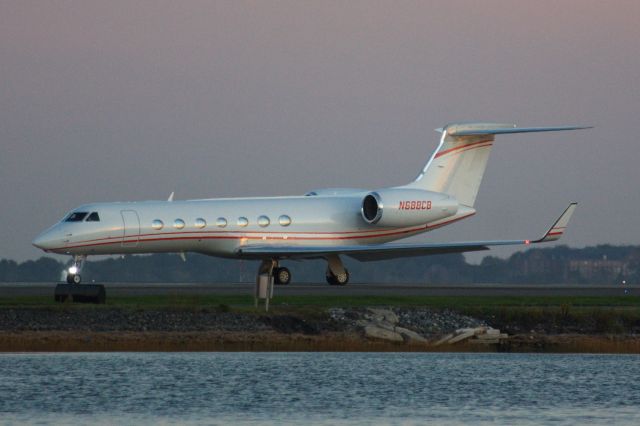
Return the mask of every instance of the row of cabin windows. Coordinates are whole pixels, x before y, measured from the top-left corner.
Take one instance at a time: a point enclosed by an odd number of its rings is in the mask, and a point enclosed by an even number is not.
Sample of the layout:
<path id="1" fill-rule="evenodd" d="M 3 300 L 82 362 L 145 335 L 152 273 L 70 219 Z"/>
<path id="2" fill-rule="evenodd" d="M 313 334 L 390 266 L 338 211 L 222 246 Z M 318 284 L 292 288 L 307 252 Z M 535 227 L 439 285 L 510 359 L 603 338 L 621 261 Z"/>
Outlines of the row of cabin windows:
<path id="1" fill-rule="evenodd" d="M 257 224 L 262 228 L 269 226 L 271 222 L 268 216 L 262 215 L 257 218 Z M 281 226 L 285 227 L 290 225 L 292 221 L 288 215 L 282 215 L 278 218 L 278 222 Z M 228 224 L 227 219 L 223 217 L 220 217 L 216 219 L 215 225 L 220 228 L 225 228 Z M 201 229 L 207 226 L 206 220 L 202 218 L 197 218 L 194 222 L 194 227 Z M 152 220 L 152 228 L 156 230 L 161 230 L 164 226 L 164 222 L 159 219 Z M 177 229 L 183 229 L 186 225 L 185 221 L 181 219 L 175 219 L 172 226 Z M 237 220 L 237 226 L 241 227 L 245 227 L 249 225 L 249 220 L 245 217 L 239 217 Z"/>
<path id="2" fill-rule="evenodd" d="M 79 222 L 83 221 L 90 222 L 99 222 L 100 218 L 97 212 L 90 212 L 92 213 L 84 212 L 73 212 L 63 221 L 68 222 Z"/>

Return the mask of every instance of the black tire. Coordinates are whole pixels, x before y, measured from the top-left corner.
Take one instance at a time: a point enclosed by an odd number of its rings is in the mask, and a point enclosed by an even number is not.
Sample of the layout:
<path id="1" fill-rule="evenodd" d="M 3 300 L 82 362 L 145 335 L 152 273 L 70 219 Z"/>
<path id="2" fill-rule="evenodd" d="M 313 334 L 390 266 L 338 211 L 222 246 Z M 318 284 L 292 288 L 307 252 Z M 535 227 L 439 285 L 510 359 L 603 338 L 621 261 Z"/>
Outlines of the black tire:
<path id="1" fill-rule="evenodd" d="M 338 280 L 340 279 L 334 275 L 331 271 L 327 271 L 326 278 L 326 279 L 329 284 L 329 285 L 333 285 L 344 286 L 348 284 L 349 280 L 349 274 L 348 270 L 345 269 L 345 274 L 342 278 L 342 280 Z"/>
<path id="2" fill-rule="evenodd" d="M 333 275 L 332 275 L 328 273 L 326 275 L 326 280 L 329 285 L 337 285 L 337 283 Z"/>
<path id="3" fill-rule="evenodd" d="M 75 284 L 80 284 L 81 282 L 81 276 L 79 274 L 75 274 L 74 276 L 73 274 L 72 283 Z"/>
<path id="4" fill-rule="evenodd" d="M 336 279 L 337 285 L 344 286 L 348 284 L 350 276 L 348 270 L 345 269 L 345 274 L 343 278 L 343 281 L 340 281 L 337 276 Z"/>
<path id="5" fill-rule="evenodd" d="M 74 283 L 73 278 L 74 280 L 74 276 L 71 274 L 67 274 L 66 279 L 66 280 L 68 284 L 72 284 Z"/>
<path id="6" fill-rule="evenodd" d="M 281 267 L 280 268 L 276 268 L 274 271 L 274 283 L 278 285 L 287 285 L 290 283 L 291 279 L 291 274 L 287 267 Z"/>

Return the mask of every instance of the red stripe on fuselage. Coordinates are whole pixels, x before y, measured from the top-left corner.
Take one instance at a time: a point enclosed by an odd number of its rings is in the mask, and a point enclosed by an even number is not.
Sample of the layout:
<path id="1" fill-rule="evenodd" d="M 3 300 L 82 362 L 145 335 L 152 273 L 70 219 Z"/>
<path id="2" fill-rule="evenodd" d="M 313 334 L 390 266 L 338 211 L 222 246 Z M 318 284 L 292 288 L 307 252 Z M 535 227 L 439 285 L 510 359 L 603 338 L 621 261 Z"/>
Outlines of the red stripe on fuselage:
<path id="1" fill-rule="evenodd" d="M 123 240 L 122 237 L 118 237 L 117 240 L 97 243 L 84 244 L 84 243 L 51 250 L 58 250 L 75 248 L 100 246 L 113 244 L 142 243 L 146 242 L 165 241 L 192 240 L 236 239 L 255 240 L 264 240 L 263 236 L 254 236 L 238 235 L 234 236 L 228 235 L 219 235 L 215 236 L 207 235 L 201 235 L 199 236 L 180 236 L 156 238 L 135 239 Z M 369 235 L 344 236 L 336 237 L 302 237 L 288 236 L 291 234 L 282 234 L 278 237 L 268 237 L 267 240 L 307 240 L 311 241 L 318 240 L 345 240 L 371 238 L 386 236 L 405 234 L 415 232 L 426 229 L 426 225 L 415 228 L 407 229 L 400 231 Z M 158 235 L 171 235 L 167 233 Z"/>
<path id="2" fill-rule="evenodd" d="M 133 239 L 123 240 L 122 237 L 112 237 L 113 241 L 108 241 L 96 243 L 97 240 L 88 240 L 78 244 L 52 249 L 49 251 L 63 250 L 77 248 L 87 248 L 107 245 L 118 244 L 138 243 L 162 241 L 194 240 L 217 239 L 235 239 L 258 240 L 264 240 L 263 236 L 250 236 L 242 235 L 238 236 L 222 235 L 213 236 L 207 235 L 201 236 L 182 236 L 140 239 Z M 310 234 L 307 232 L 293 233 L 279 233 L 279 237 L 271 237 L 265 239 L 269 240 L 280 240 L 284 241 L 291 240 L 307 240 L 311 241 L 324 240 L 346 240 L 372 238 L 406 234 L 439 227 L 458 221 L 473 215 L 475 212 L 467 215 L 434 225 L 427 225 L 381 233 L 368 235 L 355 235 L 331 237 L 304 237 L 288 236 L 291 234 Z M 324 233 L 317 234 L 349 234 L 358 232 L 360 231 L 350 231 L 348 232 Z M 154 234 L 157 235 L 173 235 L 177 233 Z M 228 233 L 234 232 L 239 233 L 239 231 L 224 231 Z M 180 234 L 194 233 L 198 232 L 185 232 Z M 259 230 L 251 233 L 260 234 Z M 371 231 L 363 231 L 361 232 L 371 233 Z M 208 231 L 211 233 L 216 231 Z"/>

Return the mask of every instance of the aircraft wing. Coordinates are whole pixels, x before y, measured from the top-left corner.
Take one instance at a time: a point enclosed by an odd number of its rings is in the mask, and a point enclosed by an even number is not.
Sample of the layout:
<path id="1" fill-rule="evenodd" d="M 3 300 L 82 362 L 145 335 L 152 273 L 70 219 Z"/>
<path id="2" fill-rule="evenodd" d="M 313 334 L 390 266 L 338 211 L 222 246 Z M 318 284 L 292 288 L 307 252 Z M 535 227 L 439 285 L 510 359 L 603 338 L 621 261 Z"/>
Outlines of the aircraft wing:
<path id="1" fill-rule="evenodd" d="M 390 243 L 371 245 L 328 246 L 297 246 L 275 245 L 249 245 L 239 248 L 237 252 L 239 256 L 248 258 L 261 259 L 271 257 L 297 259 L 322 258 L 327 256 L 344 254 L 360 261 L 370 261 L 417 256 L 466 252 L 487 250 L 494 246 L 519 245 L 527 245 L 558 240 L 563 234 L 576 207 L 577 203 L 571 203 L 560 217 L 546 233 L 543 237 L 536 240 L 497 240 L 466 242 L 440 243 L 416 243 L 412 244 Z"/>

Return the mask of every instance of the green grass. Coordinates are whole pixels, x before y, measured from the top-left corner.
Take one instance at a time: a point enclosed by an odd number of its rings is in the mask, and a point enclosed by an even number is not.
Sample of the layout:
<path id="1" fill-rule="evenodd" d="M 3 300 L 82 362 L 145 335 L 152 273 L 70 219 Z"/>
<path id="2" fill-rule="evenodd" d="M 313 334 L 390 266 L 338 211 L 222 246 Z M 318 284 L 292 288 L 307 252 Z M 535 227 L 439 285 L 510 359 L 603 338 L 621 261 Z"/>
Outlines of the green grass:
<path id="1" fill-rule="evenodd" d="M 12 307 L 29 306 L 33 306 L 54 305 L 54 301 L 52 296 L 16 296 L 14 297 L 0 297 L 0 307 Z"/>

